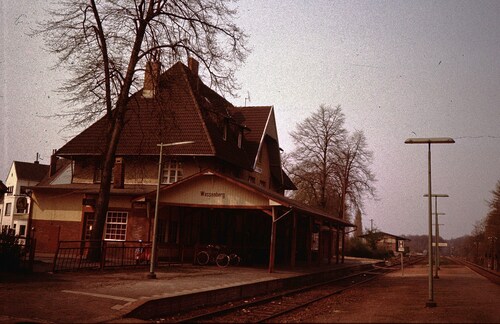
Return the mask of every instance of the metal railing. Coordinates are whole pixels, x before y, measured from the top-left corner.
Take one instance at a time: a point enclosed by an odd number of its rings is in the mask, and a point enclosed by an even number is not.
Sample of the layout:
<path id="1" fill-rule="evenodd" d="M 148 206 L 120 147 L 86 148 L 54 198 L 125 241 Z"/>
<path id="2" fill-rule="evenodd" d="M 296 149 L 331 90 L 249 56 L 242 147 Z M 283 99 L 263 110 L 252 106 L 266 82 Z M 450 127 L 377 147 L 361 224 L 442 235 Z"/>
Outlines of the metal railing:
<path id="1" fill-rule="evenodd" d="M 150 263 L 151 247 L 151 242 L 135 241 L 58 241 L 58 247 L 53 262 L 53 272 L 60 271 L 70 271 L 100 269 L 118 267 L 132 267 L 148 265 Z M 162 255 L 169 255 L 168 263 L 183 263 L 183 247 L 179 245 L 168 245 L 158 247 L 160 262 Z"/>

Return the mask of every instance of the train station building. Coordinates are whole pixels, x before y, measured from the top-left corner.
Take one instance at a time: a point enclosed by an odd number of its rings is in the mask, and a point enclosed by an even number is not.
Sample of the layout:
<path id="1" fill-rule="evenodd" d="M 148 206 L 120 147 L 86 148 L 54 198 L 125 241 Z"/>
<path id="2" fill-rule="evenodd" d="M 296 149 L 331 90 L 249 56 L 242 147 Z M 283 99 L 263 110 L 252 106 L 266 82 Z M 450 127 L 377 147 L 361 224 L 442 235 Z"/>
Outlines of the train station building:
<path id="1" fill-rule="evenodd" d="M 158 258 L 168 258 L 191 262 L 198 248 L 210 244 L 223 245 L 238 253 L 246 264 L 268 264 L 271 272 L 275 264 L 317 264 L 338 262 L 346 228 L 353 225 L 330 214 L 286 197 L 284 191 L 297 189 L 282 168 L 274 110 L 273 106 L 236 107 L 203 83 L 198 75 L 198 62 L 189 58 L 188 66 L 178 62 L 162 73 L 158 62 L 147 63 L 144 88 L 130 97 L 125 123 L 116 153 L 113 180 L 103 239 L 112 242 L 142 241 L 149 242 L 153 239 L 154 214 L 158 214 L 156 239 L 159 247 Z M 34 203 L 29 221 L 30 235 L 36 239 L 38 252 L 55 253 L 60 241 L 84 241 L 90 238 L 95 219 L 95 207 L 100 185 L 101 170 L 107 127 L 105 116 L 76 136 L 52 155 L 49 175 L 36 186 L 31 187 Z M 159 144 L 164 144 L 161 159 Z"/>

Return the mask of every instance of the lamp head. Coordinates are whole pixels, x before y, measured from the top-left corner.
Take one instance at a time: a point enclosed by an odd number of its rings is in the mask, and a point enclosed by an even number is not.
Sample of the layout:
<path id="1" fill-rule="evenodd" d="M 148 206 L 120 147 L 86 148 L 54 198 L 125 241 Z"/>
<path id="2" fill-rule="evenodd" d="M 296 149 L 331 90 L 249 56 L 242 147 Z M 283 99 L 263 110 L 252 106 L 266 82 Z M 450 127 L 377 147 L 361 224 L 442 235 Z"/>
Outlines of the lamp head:
<path id="1" fill-rule="evenodd" d="M 443 137 L 441 138 L 410 138 L 405 141 L 405 144 L 451 144 L 456 142 L 451 138 L 449 137 Z"/>

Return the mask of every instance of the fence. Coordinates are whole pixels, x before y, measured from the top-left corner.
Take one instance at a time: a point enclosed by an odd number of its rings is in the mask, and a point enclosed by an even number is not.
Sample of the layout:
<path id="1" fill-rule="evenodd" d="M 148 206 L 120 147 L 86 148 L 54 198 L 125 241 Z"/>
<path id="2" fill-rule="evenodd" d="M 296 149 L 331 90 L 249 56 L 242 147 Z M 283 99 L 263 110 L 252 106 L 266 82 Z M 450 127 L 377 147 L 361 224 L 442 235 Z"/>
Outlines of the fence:
<path id="1" fill-rule="evenodd" d="M 118 267 L 131 267 L 148 265 L 150 263 L 151 247 L 151 242 L 132 241 L 59 241 L 58 248 L 54 257 L 53 266 L 53 271 L 69 271 L 99 269 Z M 175 256 L 168 259 L 168 263 L 183 263 L 183 247 L 175 244 L 158 248 L 158 255 L 164 255 Z"/>

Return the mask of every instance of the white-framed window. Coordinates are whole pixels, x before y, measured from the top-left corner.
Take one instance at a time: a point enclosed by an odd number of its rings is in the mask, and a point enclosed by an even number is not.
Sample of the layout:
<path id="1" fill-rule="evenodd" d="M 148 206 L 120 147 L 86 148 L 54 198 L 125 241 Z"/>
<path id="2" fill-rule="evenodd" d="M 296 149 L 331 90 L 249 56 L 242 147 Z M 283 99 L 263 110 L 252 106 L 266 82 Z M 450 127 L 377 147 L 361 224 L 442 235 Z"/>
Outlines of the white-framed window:
<path id="1" fill-rule="evenodd" d="M 94 183 L 99 183 L 101 182 L 102 174 L 101 175 L 102 169 L 100 165 L 96 165 L 94 173 Z"/>
<path id="2" fill-rule="evenodd" d="M 20 225 L 19 234 L 21 236 L 25 236 L 26 234 L 26 225 Z"/>
<path id="3" fill-rule="evenodd" d="M 5 212 L 4 216 L 9 216 L 11 215 L 12 203 L 6 203 L 5 208 Z"/>
<path id="4" fill-rule="evenodd" d="M 243 131 L 240 131 L 238 134 L 238 144 L 237 142 L 238 148 L 240 148 L 242 147 L 242 145 Z"/>
<path id="5" fill-rule="evenodd" d="M 16 213 L 19 214 L 26 214 L 28 211 L 28 205 L 27 198 L 25 197 L 18 197 L 16 201 Z"/>
<path id="6" fill-rule="evenodd" d="M 126 234 L 128 213 L 120 211 L 108 211 L 107 214 L 105 228 L 105 235 L 104 239 L 114 241 L 126 241 Z"/>
<path id="7" fill-rule="evenodd" d="M 166 162 L 165 162 L 163 167 L 162 184 L 170 184 L 178 181 L 182 179 L 183 177 L 183 173 L 182 162 L 175 160 L 170 160 Z"/>

